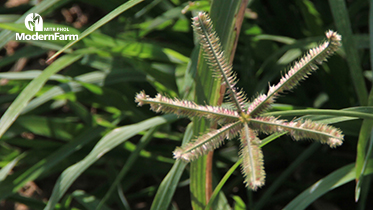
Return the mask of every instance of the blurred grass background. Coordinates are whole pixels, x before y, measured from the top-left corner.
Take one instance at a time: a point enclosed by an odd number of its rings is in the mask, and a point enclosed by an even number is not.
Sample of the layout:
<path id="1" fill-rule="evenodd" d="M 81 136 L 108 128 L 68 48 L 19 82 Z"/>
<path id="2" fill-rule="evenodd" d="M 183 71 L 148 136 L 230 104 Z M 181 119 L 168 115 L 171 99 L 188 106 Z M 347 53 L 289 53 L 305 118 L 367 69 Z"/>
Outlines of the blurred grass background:
<path id="1" fill-rule="evenodd" d="M 211 1 L 156 0 L 152 1 L 86 0 L 35 1 L 8 0 L 0 2 L 0 109 L 2 116 L 0 123 L 0 209 L 142 209 L 191 209 L 190 169 L 189 165 L 172 160 L 172 151 L 184 141 L 188 141 L 193 135 L 189 120 L 170 115 L 156 115 L 145 107 L 136 107 L 133 96 L 142 89 L 153 96 L 158 92 L 174 97 L 194 100 L 195 91 L 200 92 L 195 83 L 195 65 L 198 61 L 198 49 L 195 44 L 190 18 L 199 11 L 210 11 Z M 342 0 L 265 0 L 251 0 L 246 9 L 233 63 L 239 79 L 238 85 L 251 96 L 267 91 L 268 83 L 275 84 L 287 68 L 308 49 L 321 42 L 327 29 L 333 29 L 342 34 L 344 47 L 315 73 L 291 93 L 279 99 L 272 111 L 288 119 L 309 114 L 311 118 L 331 123 L 346 134 L 344 145 L 336 149 L 309 142 L 294 142 L 287 137 L 280 137 L 263 148 L 267 177 L 265 186 L 255 193 L 244 188 L 242 175 L 238 169 L 233 171 L 222 188 L 213 209 L 283 209 L 286 205 L 288 209 L 373 209 L 370 175 L 373 171 L 371 158 L 373 113 L 373 97 L 369 95 L 372 81 L 372 2 L 365 0 L 346 1 Z M 79 33 L 82 40 L 69 48 L 50 65 L 45 62 L 54 53 L 67 45 L 69 41 L 15 41 L 14 32 L 24 32 L 24 16 L 31 12 L 39 13 L 43 18 L 45 26 L 69 27 L 71 33 Z M 214 186 L 238 160 L 238 142 L 229 140 L 225 146 L 215 152 L 213 166 Z M 300 194 L 320 179 L 330 178 L 318 183 L 319 194 Z M 229 1 L 214 0 L 214 4 L 221 2 L 220 9 L 229 11 Z M 320 109 L 334 110 L 329 112 L 321 113 Z M 359 202 L 354 201 L 359 194 Z"/>

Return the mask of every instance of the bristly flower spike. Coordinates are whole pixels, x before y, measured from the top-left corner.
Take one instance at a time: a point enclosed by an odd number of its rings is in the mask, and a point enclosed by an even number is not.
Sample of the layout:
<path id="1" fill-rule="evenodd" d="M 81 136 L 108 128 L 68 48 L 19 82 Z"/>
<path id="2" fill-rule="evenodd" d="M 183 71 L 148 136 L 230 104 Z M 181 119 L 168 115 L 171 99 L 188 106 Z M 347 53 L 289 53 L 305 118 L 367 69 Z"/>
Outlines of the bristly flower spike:
<path id="1" fill-rule="evenodd" d="M 197 16 L 193 18 L 193 27 L 200 40 L 200 44 L 203 49 L 205 57 L 209 65 L 215 76 L 223 78 L 222 80 L 226 85 L 229 99 L 236 107 L 238 114 L 243 113 L 244 105 L 247 101 L 244 93 L 240 91 L 237 91 L 235 86 L 237 82 L 236 73 L 232 71 L 232 65 L 229 63 L 227 58 L 226 58 L 218 37 L 213 27 L 211 20 L 207 14 L 201 12 Z"/>
<path id="2" fill-rule="evenodd" d="M 242 125 L 238 120 L 237 122 L 225 125 L 219 129 L 211 131 L 201 136 L 196 139 L 185 145 L 181 148 L 177 147 L 173 153 L 174 154 L 174 158 L 183 160 L 184 161 L 189 162 L 199 158 L 201 156 L 208 153 L 208 152 L 220 147 L 224 142 L 225 139 L 232 139 L 239 135 L 239 131 L 242 129 Z"/>
<path id="3" fill-rule="evenodd" d="M 145 104 L 149 104 L 152 110 L 156 112 L 167 113 L 173 113 L 181 116 L 190 117 L 188 118 L 197 117 L 203 117 L 207 119 L 214 120 L 221 124 L 232 122 L 239 120 L 239 116 L 237 112 L 232 110 L 221 107 L 215 106 L 207 106 L 209 105 L 202 106 L 190 101 L 181 100 L 177 99 L 171 99 L 166 97 L 159 94 L 154 98 L 150 98 L 144 91 L 142 91 L 136 95 L 135 100 L 138 104 L 139 107 Z"/>
<path id="4" fill-rule="evenodd" d="M 201 117 L 218 122 L 222 126 L 218 129 L 214 129 L 196 138 L 181 147 L 177 147 L 173 153 L 175 158 L 188 162 L 192 161 L 207 153 L 219 147 L 223 144 L 225 139 L 230 139 L 240 136 L 241 145 L 239 155 L 243 160 L 241 166 L 242 172 L 246 186 L 254 190 L 264 185 L 265 177 L 263 155 L 260 145 L 260 141 L 257 135 L 259 132 L 267 134 L 282 132 L 286 132 L 295 140 L 312 139 L 328 145 L 333 148 L 342 144 L 344 136 L 340 130 L 329 125 L 314 122 L 310 120 L 294 120 L 289 122 L 272 116 L 261 116 L 260 114 L 267 110 L 270 106 L 280 94 L 291 90 L 310 74 L 317 69 L 319 65 L 335 52 L 340 46 L 341 36 L 331 30 L 326 33 L 327 40 L 318 47 L 312 49 L 291 68 L 280 81 L 276 86 L 270 86 L 268 93 L 259 95 L 251 104 L 247 110 L 245 110 L 246 97 L 244 92 L 236 90 L 235 86 L 237 82 L 236 75 L 224 54 L 219 39 L 207 14 L 201 12 L 197 17 L 193 18 L 193 27 L 200 40 L 201 45 L 206 59 L 215 76 L 222 78 L 222 82 L 226 84 L 229 102 L 234 104 L 234 110 L 216 106 L 202 106 L 190 101 L 186 101 L 177 99 L 171 99 L 159 94 L 155 98 L 151 98 L 142 91 L 136 95 L 135 101 L 141 106 L 145 104 L 149 104 L 151 109 L 156 112 L 167 113 L 173 113 L 180 116 L 193 117 Z"/>
<path id="5" fill-rule="evenodd" d="M 262 150 L 259 148 L 260 141 L 253 130 L 252 131 L 245 122 L 244 127 L 241 131 L 241 146 L 239 154 L 243 160 L 241 165 L 242 173 L 245 177 L 244 181 L 247 187 L 249 187 L 254 190 L 264 185 L 265 176 L 263 156 Z"/>
<path id="6" fill-rule="evenodd" d="M 252 116 L 256 116 L 260 114 L 264 111 L 268 109 L 269 107 L 275 100 L 279 94 L 289 91 L 296 87 L 299 83 L 301 81 L 307 78 L 312 72 L 317 70 L 319 65 L 320 65 L 338 49 L 341 45 L 341 36 L 335 32 L 329 30 L 326 34 L 327 40 L 317 47 L 309 50 L 299 61 L 295 62 L 292 68 L 282 77 L 277 85 L 271 86 L 270 84 L 268 94 L 266 95 L 263 94 L 256 98 L 246 112 Z"/>

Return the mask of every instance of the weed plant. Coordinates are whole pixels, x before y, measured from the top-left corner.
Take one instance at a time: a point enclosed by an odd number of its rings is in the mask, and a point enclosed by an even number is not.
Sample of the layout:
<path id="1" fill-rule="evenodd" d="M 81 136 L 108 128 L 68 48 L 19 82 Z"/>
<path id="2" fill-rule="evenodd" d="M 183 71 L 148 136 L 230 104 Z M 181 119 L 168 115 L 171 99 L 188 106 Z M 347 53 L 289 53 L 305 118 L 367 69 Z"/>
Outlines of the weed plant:
<path id="1" fill-rule="evenodd" d="M 120 209 L 290 209 L 318 208 L 322 205 L 342 209 L 373 209 L 371 183 L 373 168 L 371 159 L 373 114 L 371 85 L 372 79 L 372 31 L 368 26 L 373 24 L 372 5 L 368 1 L 322 0 L 253 1 L 239 0 L 190 1 L 178 0 L 134 0 L 123 2 L 111 0 L 72 1 L 64 0 L 32 1 L 22 4 L 10 0 L 1 2 L 0 9 L 0 91 L 1 95 L 0 144 L 0 209 Z M 317 63 L 319 69 L 294 89 L 278 96 L 269 94 L 278 86 L 267 86 L 286 78 L 295 60 L 311 49 L 321 45 L 328 29 L 338 32 L 343 39 L 333 32 L 327 33 L 326 42 L 333 43 L 335 54 L 319 66 L 323 59 L 311 63 L 312 70 Z M 249 141 L 243 148 L 253 147 L 257 157 L 243 178 L 238 167 L 251 158 L 240 158 L 240 141 L 226 140 L 225 145 L 212 152 L 221 142 L 215 143 L 197 152 L 205 155 L 191 155 L 186 151 L 195 136 L 218 131 L 233 123 L 241 134 L 261 141 Z M 217 64 L 209 58 L 206 63 L 206 46 L 200 46 L 201 35 L 193 32 L 192 23 L 201 11 L 209 14 L 220 43 L 218 52 L 224 52 L 224 70 L 211 74 L 208 63 Z M 15 33 L 33 33 L 26 29 L 24 21 L 29 13 L 40 13 L 45 27 L 69 27 L 69 33 L 79 34 L 78 41 L 15 41 Z M 158 92 L 161 98 L 173 103 L 186 103 L 191 106 L 213 107 L 222 112 L 229 111 L 228 116 L 206 119 L 204 114 L 178 113 L 190 116 L 191 120 L 170 113 L 162 114 L 149 111 L 149 107 L 137 107 L 138 103 L 149 103 Z M 283 127 L 287 123 L 293 123 L 291 127 L 308 127 L 307 122 L 316 125 L 311 131 L 333 130 L 331 136 L 326 138 L 313 134 L 307 137 L 327 144 L 309 141 L 293 142 L 298 137 Z M 266 169 L 265 183 L 256 184 L 255 165 L 261 170 L 261 151 Z M 190 163 L 172 158 L 176 146 L 181 148 L 174 153 L 178 159 L 195 159 Z M 226 93 L 233 104 L 222 103 Z M 143 90 L 147 93 L 138 95 L 136 104 L 133 97 Z M 229 79 L 222 82 L 218 77 L 225 75 Z M 341 145 L 342 135 L 343 130 L 343 144 L 334 149 L 328 147 Z M 194 24 L 197 31 L 201 25 Z M 262 125 L 271 121 L 273 125 Z"/>

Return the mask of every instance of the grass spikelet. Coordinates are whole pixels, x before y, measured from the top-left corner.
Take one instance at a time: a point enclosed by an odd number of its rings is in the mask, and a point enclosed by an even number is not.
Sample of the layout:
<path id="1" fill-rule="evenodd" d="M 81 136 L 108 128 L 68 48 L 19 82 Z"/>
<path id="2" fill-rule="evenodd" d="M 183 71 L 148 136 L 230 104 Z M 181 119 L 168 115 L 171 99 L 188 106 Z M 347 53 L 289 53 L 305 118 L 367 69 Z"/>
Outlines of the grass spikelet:
<path id="1" fill-rule="evenodd" d="M 225 139 L 231 139 L 239 135 L 239 130 L 243 127 L 240 122 L 230 124 L 226 125 L 219 129 L 211 131 L 203 135 L 182 147 L 177 147 L 173 153 L 175 159 L 180 159 L 184 161 L 189 162 L 194 160 L 207 153 L 212 150 L 216 149 L 222 145 Z"/>
<path id="2" fill-rule="evenodd" d="M 175 99 L 171 99 L 160 94 L 157 94 L 156 98 L 151 98 L 142 91 L 136 95 L 135 100 L 139 106 L 146 104 L 150 105 L 152 110 L 156 112 L 169 113 L 176 114 L 180 116 L 193 117 L 203 117 L 207 119 L 210 119 L 218 121 L 218 123 L 227 123 L 235 121 L 240 117 L 237 112 L 232 110 L 221 107 L 215 106 L 202 106 L 190 101 Z"/>
<path id="3" fill-rule="evenodd" d="M 265 181 L 265 173 L 264 168 L 263 155 L 261 149 L 258 145 L 259 140 L 256 136 L 253 130 L 249 129 L 246 123 L 241 131 L 241 146 L 239 154 L 243 161 L 241 165 L 241 171 L 245 178 L 244 181 L 247 187 L 249 187 L 255 191 L 259 187 L 263 186 Z"/>
<path id="4" fill-rule="evenodd" d="M 200 40 L 200 43 L 204 51 L 205 57 L 211 69 L 217 77 L 221 77 L 223 82 L 226 84 L 227 88 L 228 96 L 230 101 L 235 104 L 238 113 L 243 113 L 244 105 L 247 101 L 243 93 L 238 92 L 235 87 L 237 82 L 236 73 L 232 69 L 232 65 L 228 61 L 221 46 L 219 38 L 216 33 L 213 27 L 212 22 L 208 15 L 205 13 L 200 13 L 195 17 L 193 19 L 193 27 Z"/>
<path id="5" fill-rule="evenodd" d="M 262 113 L 263 110 L 270 106 L 280 94 L 286 91 L 289 91 L 296 87 L 299 83 L 301 81 L 307 78 L 312 72 L 317 70 L 319 65 L 320 65 L 330 57 L 341 45 L 341 36 L 337 33 L 330 30 L 326 33 L 327 40 L 317 47 L 310 49 L 299 61 L 295 62 L 292 68 L 281 78 L 279 83 L 274 86 L 270 86 L 267 94 L 265 99 L 260 99 L 261 103 L 257 104 L 253 104 L 248 113 L 252 116 L 256 116 Z"/>

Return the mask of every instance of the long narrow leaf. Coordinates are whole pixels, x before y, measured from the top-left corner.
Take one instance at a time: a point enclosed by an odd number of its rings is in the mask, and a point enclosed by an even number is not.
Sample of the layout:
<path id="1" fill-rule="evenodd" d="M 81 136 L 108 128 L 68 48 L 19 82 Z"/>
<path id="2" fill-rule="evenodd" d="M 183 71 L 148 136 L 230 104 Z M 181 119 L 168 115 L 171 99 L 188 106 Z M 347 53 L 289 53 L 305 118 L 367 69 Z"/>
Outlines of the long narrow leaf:
<path id="1" fill-rule="evenodd" d="M 3 115 L 0 120 L 0 138 L 12 124 L 20 114 L 25 107 L 26 107 L 29 102 L 42 87 L 51 76 L 67 66 L 73 63 L 79 59 L 84 55 L 81 54 L 69 54 L 71 55 L 66 55 L 62 57 L 57 60 L 52 64 L 45 69 L 42 74 L 41 74 L 29 83 L 10 106 Z"/>
<path id="2" fill-rule="evenodd" d="M 133 151 L 123 167 L 119 173 L 116 177 L 114 181 L 111 185 L 109 189 L 99 203 L 95 209 L 100 210 L 101 208 L 105 203 L 108 198 L 109 198 L 120 183 L 120 182 L 123 178 L 128 172 L 131 168 L 137 159 L 142 149 L 144 149 L 147 144 L 149 143 L 153 136 L 154 132 L 156 132 L 157 131 L 159 127 L 152 127 L 140 140 L 137 146 L 136 147 L 135 151 Z"/>
<path id="3" fill-rule="evenodd" d="M 167 209 L 175 192 L 178 183 L 184 170 L 186 165 L 188 165 L 186 163 L 179 160 L 177 160 L 160 185 L 154 198 L 151 208 L 151 210 L 160 210 Z M 193 123 L 190 123 L 187 127 L 183 140 L 183 145 L 189 142 L 193 136 Z"/>
<path id="4" fill-rule="evenodd" d="M 282 209 L 287 210 L 293 210 L 304 209 L 308 206 L 314 201 L 329 191 L 334 189 L 351 181 L 355 180 L 355 171 L 354 164 L 350 164 L 335 171 L 324 178 L 320 180 L 304 191 L 300 194 L 287 205 Z M 372 174 L 373 172 L 373 159 L 370 159 L 366 169 L 365 175 Z"/>
<path id="5" fill-rule="evenodd" d="M 1 167 L 0 174 L 0 183 L 8 176 L 20 159 L 22 159 L 26 154 L 27 153 L 23 153 L 19 155 L 11 161 L 5 166 L 2 169 Z"/>
<path id="6" fill-rule="evenodd" d="M 78 150 L 91 141 L 99 136 L 101 132 L 105 129 L 101 127 L 99 128 L 90 128 L 86 130 L 79 135 L 69 143 L 63 146 L 49 156 L 41 160 L 27 170 L 18 177 L 10 177 L 2 182 L 0 182 L 0 200 L 5 198 L 14 193 L 15 193 L 28 182 L 36 179 L 50 170 L 74 152 Z"/>
<path id="7" fill-rule="evenodd" d="M 342 44 L 347 56 L 346 57 L 347 61 L 350 71 L 351 78 L 354 85 L 357 96 L 361 105 L 367 105 L 367 101 L 368 95 L 362 69 L 360 64 L 360 60 L 353 37 L 351 25 L 347 8 L 344 0 L 329 0 L 329 2 L 338 32 L 343 36 Z"/>
<path id="8" fill-rule="evenodd" d="M 135 135 L 140 132 L 148 129 L 152 127 L 160 125 L 166 123 L 170 123 L 178 118 L 174 115 L 166 115 L 159 117 L 155 117 L 141 122 L 136 124 L 129 125 L 114 129 L 109 133 L 104 136 L 96 145 L 90 153 L 82 160 L 66 169 L 57 180 L 53 190 L 52 194 L 48 203 L 44 210 L 52 210 L 59 200 L 71 185 L 85 170 L 99 159 L 103 155 L 111 150 L 115 147 L 124 142 Z"/>
<path id="9" fill-rule="evenodd" d="M 297 110 L 281 111 L 269 112 L 262 115 L 264 116 L 291 116 L 312 115 L 320 115 L 341 116 L 345 116 L 358 118 L 363 119 L 368 119 L 373 120 L 373 107 L 355 107 L 351 108 L 339 110 L 321 109 L 315 109 Z"/>

